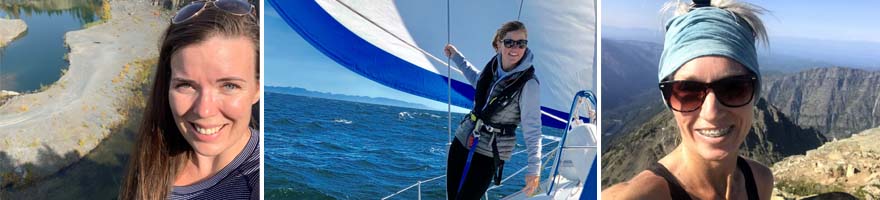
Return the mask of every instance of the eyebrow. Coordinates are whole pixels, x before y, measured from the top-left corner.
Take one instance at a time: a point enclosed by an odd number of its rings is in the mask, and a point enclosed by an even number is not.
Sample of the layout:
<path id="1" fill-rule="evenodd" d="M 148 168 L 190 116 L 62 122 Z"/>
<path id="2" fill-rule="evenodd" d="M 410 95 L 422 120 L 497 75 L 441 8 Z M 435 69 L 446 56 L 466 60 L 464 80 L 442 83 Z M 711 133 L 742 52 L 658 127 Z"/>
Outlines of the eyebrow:
<path id="1" fill-rule="evenodd" d="M 248 82 L 242 78 L 236 77 L 224 77 L 217 80 L 217 82 L 236 81 L 245 82 Z"/>
<path id="2" fill-rule="evenodd" d="M 172 80 L 174 82 L 179 82 L 194 83 L 195 81 L 188 79 L 176 77 L 172 77 L 171 81 Z"/>
<path id="3" fill-rule="evenodd" d="M 234 81 L 247 82 L 247 81 L 241 78 L 237 77 L 224 77 L 219 79 L 215 82 L 223 82 Z M 177 77 L 172 77 L 172 81 L 178 82 L 195 83 L 195 81 L 194 80 Z"/>

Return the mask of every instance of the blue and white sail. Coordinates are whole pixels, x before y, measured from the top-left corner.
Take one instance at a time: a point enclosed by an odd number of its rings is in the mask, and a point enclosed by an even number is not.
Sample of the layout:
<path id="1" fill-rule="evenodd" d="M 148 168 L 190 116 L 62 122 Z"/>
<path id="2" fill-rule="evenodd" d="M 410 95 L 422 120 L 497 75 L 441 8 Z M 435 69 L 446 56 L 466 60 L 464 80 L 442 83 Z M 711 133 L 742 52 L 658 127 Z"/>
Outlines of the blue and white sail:
<path id="1" fill-rule="evenodd" d="M 546 127 L 565 128 L 570 101 L 579 90 L 595 90 L 596 65 L 596 21 L 595 2 L 575 0 L 565 1 L 513 1 L 452 1 L 448 10 L 446 1 L 427 2 L 378 0 L 364 1 L 346 0 L 292 1 L 269 0 L 272 5 L 286 22 L 308 42 L 330 58 L 360 75 L 384 85 L 415 95 L 469 109 L 473 103 L 474 90 L 461 73 L 456 71 L 451 72 L 451 79 L 447 79 L 447 65 L 442 50 L 448 38 L 479 69 L 495 54 L 489 43 L 497 28 L 504 22 L 519 19 L 528 27 L 529 47 L 535 55 L 534 65 L 541 89 L 542 122 Z M 423 19 L 417 21 L 433 21 L 437 23 L 414 23 L 412 19 Z M 449 98 L 447 83 L 451 85 L 452 92 Z M 459 43 L 455 41 L 476 41 L 480 42 Z M 447 16 L 449 24 L 451 28 L 447 30 Z M 411 6 L 418 3 L 424 6 Z"/>

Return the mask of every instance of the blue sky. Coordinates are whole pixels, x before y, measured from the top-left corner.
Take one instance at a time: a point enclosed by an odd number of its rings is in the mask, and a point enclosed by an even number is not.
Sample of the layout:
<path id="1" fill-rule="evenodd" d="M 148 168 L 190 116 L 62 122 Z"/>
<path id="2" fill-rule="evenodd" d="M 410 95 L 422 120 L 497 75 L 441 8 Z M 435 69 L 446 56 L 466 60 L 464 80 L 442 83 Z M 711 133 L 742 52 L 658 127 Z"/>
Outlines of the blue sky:
<path id="1" fill-rule="evenodd" d="M 399 91 L 363 77 L 351 71 L 332 60 L 310 45 L 279 16 L 272 6 L 267 2 L 264 10 L 265 14 L 265 46 L 266 86 L 284 86 L 299 87 L 314 91 L 353 95 L 390 98 L 424 105 L 432 109 L 445 111 L 448 105 L 444 102 L 438 102 Z M 428 38 L 434 37 L 436 32 L 446 32 L 445 16 L 427 16 L 404 19 L 405 23 L 424 24 L 436 24 L 436 26 L 419 26 L 425 28 L 414 30 L 410 30 L 413 37 L 420 42 L 419 46 L 441 47 L 446 42 L 446 38 Z M 452 38 L 454 44 L 463 49 L 485 49 L 485 52 L 461 52 L 467 55 L 491 55 L 493 51 L 486 40 L 472 41 L 460 38 Z M 405 15 L 412 10 L 406 8 L 411 6 L 428 7 L 435 7 L 442 10 L 445 14 L 446 1 L 402 1 L 397 3 L 399 11 Z M 487 16 L 505 19 L 516 18 L 516 12 L 494 13 L 486 12 Z M 442 56 L 442 48 L 426 49 L 431 55 Z M 463 30 L 475 28 L 470 24 L 458 24 L 454 28 Z M 501 5 L 506 8 L 497 10 L 515 10 L 520 4 Z M 453 106 L 453 112 L 469 112 L 465 109 Z M 468 13 L 482 8 L 462 8 Z M 493 32 L 486 32 L 484 37 L 476 38 L 491 38 Z M 472 48 L 475 46 L 485 46 L 485 48 Z"/>
<path id="2" fill-rule="evenodd" d="M 447 110 L 446 102 L 438 102 L 399 91 L 363 77 L 351 71 L 332 60 L 313 47 L 291 28 L 277 13 L 267 1 L 265 11 L 265 43 L 266 81 L 265 86 L 280 86 L 299 87 L 314 91 L 327 92 L 331 93 L 375 97 L 383 97 L 421 104 L 437 110 Z M 463 109 L 454 107 L 452 111 L 467 112 Z"/>
<path id="3" fill-rule="evenodd" d="M 266 86 L 288 86 L 305 88 L 309 90 L 342 94 L 376 97 L 383 97 L 421 104 L 437 110 L 446 110 L 446 102 L 438 102 L 399 91 L 380 84 L 356 74 L 325 56 L 306 42 L 278 16 L 271 4 L 265 2 L 265 42 L 266 82 Z M 769 15 L 762 16 L 771 38 L 781 37 L 880 42 L 880 27 L 875 21 L 880 18 L 880 13 L 875 10 L 880 7 L 880 1 L 803 1 L 763 1 L 748 1 L 772 11 Z M 602 1 L 602 27 L 631 28 L 661 30 L 663 22 L 660 18 L 658 11 L 665 1 L 661 0 L 630 0 L 624 1 Z M 419 37 L 419 32 L 444 31 L 445 26 L 443 16 L 437 18 L 413 19 L 423 23 L 437 23 L 436 29 L 428 30 L 414 30 L 413 35 Z M 415 3 L 407 2 L 400 6 L 427 4 L 443 9 L 444 3 L 427 1 Z M 453 41 L 458 45 L 481 45 L 486 41 Z M 486 13 L 487 16 L 509 15 L 512 13 Z M 433 54 L 442 56 L 439 49 L 428 49 Z M 453 107 L 454 111 L 466 113 L 466 109 Z M 469 54 L 485 52 L 463 52 Z M 401 8 L 401 12 L 405 12 L 405 8 Z M 492 52 L 488 47 L 486 52 Z"/>
<path id="4" fill-rule="evenodd" d="M 880 17 L 880 12 L 876 9 L 880 8 L 880 1 L 866 0 L 840 1 L 795 1 L 745 0 L 748 2 L 763 7 L 772 13 L 762 16 L 771 38 L 782 37 L 833 40 L 865 41 L 880 42 L 880 27 L 877 22 Z M 613 1 L 602 1 L 602 19 L 603 27 L 633 28 L 662 30 L 663 22 L 658 11 L 666 1 L 662 0 L 617 0 Z"/>

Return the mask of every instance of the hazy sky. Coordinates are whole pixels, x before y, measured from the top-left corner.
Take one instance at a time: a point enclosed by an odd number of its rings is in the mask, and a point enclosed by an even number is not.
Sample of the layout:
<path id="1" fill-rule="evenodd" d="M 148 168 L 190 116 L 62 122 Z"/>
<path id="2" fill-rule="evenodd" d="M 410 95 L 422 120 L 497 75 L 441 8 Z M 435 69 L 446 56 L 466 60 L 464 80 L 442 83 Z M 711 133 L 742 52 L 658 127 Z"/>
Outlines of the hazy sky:
<path id="1" fill-rule="evenodd" d="M 829 40 L 843 40 L 880 42 L 880 27 L 877 21 L 880 17 L 880 1 L 870 0 L 835 1 L 792 1 L 749 0 L 745 1 L 762 7 L 770 11 L 769 15 L 761 16 L 771 38 L 778 37 L 790 37 Z M 667 1 L 659 0 L 615 0 L 613 1 L 602 1 L 602 27 L 638 28 L 662 30 L 664 22 L 659 13 L 660 8 Z"/>

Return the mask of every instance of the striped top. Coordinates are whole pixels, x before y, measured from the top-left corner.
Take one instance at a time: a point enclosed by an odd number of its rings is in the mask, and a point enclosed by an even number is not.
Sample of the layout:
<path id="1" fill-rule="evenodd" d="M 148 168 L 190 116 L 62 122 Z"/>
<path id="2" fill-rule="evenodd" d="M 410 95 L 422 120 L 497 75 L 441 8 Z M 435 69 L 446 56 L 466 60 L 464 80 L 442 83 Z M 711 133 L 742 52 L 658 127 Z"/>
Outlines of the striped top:
<path id="1" fill-rule="evenodd" d="M 175 200 L 194 199 L 259 199 L 260 158 L 259 141 L 259 132 L 251 128 L 251 135 L 247 144 L 243 150 L 231 162 L 215 175 L 206 180 L 204 180 L 189 186 L 175 186 L 172 190 L 169 199 Z"/>

